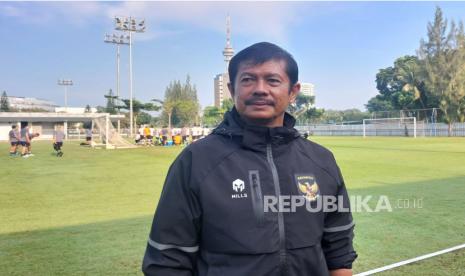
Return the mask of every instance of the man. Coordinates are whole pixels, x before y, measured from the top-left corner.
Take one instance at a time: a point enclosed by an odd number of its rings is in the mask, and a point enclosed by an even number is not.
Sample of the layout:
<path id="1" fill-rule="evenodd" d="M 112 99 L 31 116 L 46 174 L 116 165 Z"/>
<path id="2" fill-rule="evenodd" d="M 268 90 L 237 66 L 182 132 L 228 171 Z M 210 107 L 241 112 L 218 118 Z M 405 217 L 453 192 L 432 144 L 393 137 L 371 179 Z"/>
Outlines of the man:
<path id="1" fill-rule="evenodd" d="M 56 130 L 54 131 L 53 138 L 53 147 L 56 152 L 57 157 L 62 157 L 64 153 L 63 153 L 61 149 L 63 145 L 63 141 L 65 137 L 65 135 L 61 127 L 62 126 L 56 126 Z"/>
<path id="2" fill-rule="evenodd" d="M 185 126 L 184 126 L 181 131 L 182 140 L 182 144 L 187 145 L 188 143 L 188 141 L 187 137 L 188 137 L 190 133 L 189 132 L 189 127 Z"/>
<path id="3" fill-rule="evenodd" d="M 297 64 L 290 54 L 273 44 L 263 42 L 248 47 L 232 58 L 228 69 L 231 82 L 229 86 L 235 103 L 233 110 L 225 114 L 224 120 L 209 136 L 187 147 L 178 157 L 170 167 L 153 222 L 143 263 L 143 272 L 147 275 L 220 275 L 224 276 L 257 275 L 322 275 L 341 276 L 352 275 L 351 266 L 357 256 L 352 245 L 354 223 L 350 212 L 337 209 L 311 211 L 306 208 L 293 206 L 290 211 L 270 203 L 286 197 L 298 199 L 300 203 L 313 206 L 326 197 L 337 198 L 338 204 L 348 209 L 349 204 L 344 182 L 332 154 L 326 149 L 301 137 L 294 127 L 295 119 L 285 112 L 289 104 L 294 101 L 300 89 Z"/>
<path id="4" fill-rule="evenodd" d="M 30 151 L 31 139 L 29 131 L 28 122 L 21 122 L 20 139 L 19 143 L 22 147 L 21 152 L 21 156 L 24 158 L 28 158 L 30 155 L 31 157 Z"/>
<path id="5" fill-rule="evenodd" d="M 10 156 L 16 156 L 17 154 L 17 147 L 19 143 L 19 134 L 17 130 L 16 131 L 17 126 L 16 125 L 12 125 L 12 129 L 9 132 L 10 149 L 9 154 L 10 152 Z"/>
<path id="6" fill-rule="evenodd" d="M 152 137 L 150 129 L 147 124 L 144 128 L 143 131 L 145 143 L 145 145 L 148 145 L 152 143 Z"/>
<path id="7" fill-rule="evenodd" d="M 168 140 L 168 136 L 169 130 L 167 126 L 164 126 L 161 131 L 162 143 L 162 145 L 166 145 Z"/>
<path id="8" fill-rule="evenodd" d="M 92 137 L 93 135 L 92 130 L 89 126 L 89 128 L 86 128 L 85 131 L 86 139 L 86 143 L 87 145 L 91 145 L 92 143 Z"/>

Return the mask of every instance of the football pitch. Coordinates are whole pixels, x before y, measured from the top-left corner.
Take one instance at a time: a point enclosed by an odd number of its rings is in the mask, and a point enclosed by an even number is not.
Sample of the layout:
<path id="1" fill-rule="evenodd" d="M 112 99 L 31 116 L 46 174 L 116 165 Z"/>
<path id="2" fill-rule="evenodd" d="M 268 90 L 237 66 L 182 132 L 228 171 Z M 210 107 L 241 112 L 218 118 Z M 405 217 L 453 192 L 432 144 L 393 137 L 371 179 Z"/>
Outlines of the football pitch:
<path id="1" fill-rule="evenodd" d="M 8 143 L 0 143 L 0 275 L 141 275 L 140 268 L 153 215 L 168 167 L 182 148 L 178 147 L 150 147 L 122 150 L 102 150 L 80 147 L 77 142 L 65 142 L 63 158 L 54 157 L 51 142 L 35 141 L 32 146 L 35 156 L 28 158 L 8 157 Z M 355 248 L 359 256 L 354 265 L 354 272 L 358 273 L 437 251 L 465 243 L 465 138 L 399 138 L 313 137 L 312 139 L 332 150 L 340 166 L 351 197 L 357 199 L 370 197 L 368 204 L 373 212 L 365 209 L 355 211 Z M 465 251 L 464 249 L 384 272 L 379 275 L 465 275 Z M 380 198 L 388 199 L 391 209 L 374 212 Z"/>

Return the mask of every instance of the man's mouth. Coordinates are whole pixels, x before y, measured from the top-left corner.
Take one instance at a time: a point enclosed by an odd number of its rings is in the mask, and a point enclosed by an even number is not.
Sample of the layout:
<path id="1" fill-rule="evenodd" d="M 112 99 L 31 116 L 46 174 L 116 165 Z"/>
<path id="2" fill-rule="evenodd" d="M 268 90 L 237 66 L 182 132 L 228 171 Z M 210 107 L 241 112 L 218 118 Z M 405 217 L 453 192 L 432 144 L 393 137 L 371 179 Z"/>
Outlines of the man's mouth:
<path id="1" fill-rule="evenodd" d="M 252 100 L 246 100 L 245 103 L 247 105 L 264 106 L 269 105 L 271 106 L 274 105 L 274 102 L 270 100 L 264 100 L 250 99 Z"/>

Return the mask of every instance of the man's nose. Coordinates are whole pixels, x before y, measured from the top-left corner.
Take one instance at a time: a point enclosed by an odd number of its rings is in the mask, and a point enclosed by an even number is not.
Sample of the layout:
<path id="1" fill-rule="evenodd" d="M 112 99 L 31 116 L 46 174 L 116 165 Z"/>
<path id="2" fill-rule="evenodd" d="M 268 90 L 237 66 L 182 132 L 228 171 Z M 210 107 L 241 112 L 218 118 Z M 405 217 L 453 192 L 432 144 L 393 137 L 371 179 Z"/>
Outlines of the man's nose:
<path id="1" fill-rule="evenodd" d="M 264 95 L 268 94 L 267 84 L 265 80 L 259 79 L 256 84 L 254 91 L 254 94 L 257 95 Z"/>

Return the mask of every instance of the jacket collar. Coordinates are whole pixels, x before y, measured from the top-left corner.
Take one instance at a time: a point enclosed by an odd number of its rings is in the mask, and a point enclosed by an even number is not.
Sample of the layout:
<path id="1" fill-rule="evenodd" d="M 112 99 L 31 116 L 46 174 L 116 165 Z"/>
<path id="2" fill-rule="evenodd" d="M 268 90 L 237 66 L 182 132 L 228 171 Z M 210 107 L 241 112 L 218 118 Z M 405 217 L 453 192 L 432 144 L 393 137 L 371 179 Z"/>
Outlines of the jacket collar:
<path id="1" fill-rule="evenodd" d="M 283 127 L 275 127 L 271 128 L 262 126 L 258 126 L 247 124 L 240 116 L 235 107 L 233 109 L 225 113 L 223 122 L 213 131 L 214 134 L 226 136 L 241 142 L 242 146 L 257 150 L 263 149 L 267 144 L 278 145 L 287 144 L 301 135 L 298 132 L 294 127 L 295 123 L 295 119 L 289 114 L 285 112 Z"/>

